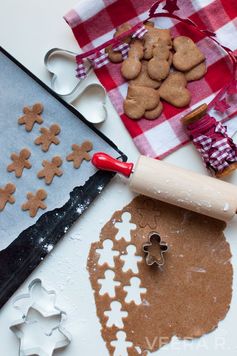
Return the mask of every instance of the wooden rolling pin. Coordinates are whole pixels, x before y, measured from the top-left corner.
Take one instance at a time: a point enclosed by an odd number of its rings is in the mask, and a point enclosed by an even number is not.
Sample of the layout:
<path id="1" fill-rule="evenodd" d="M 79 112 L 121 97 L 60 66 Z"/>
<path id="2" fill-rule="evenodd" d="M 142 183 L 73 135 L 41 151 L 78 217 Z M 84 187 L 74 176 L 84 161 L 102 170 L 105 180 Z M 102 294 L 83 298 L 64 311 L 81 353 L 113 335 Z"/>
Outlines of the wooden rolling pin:
<path id="1" fill-rule="evenodd" d="M 130 177 L 129 184 L 132 191 L 165 202 L 196 212 L 227 222 L 231 220 L 235 215 L 237 211 L 237 186 L 224 182 L 208 176 L 204 176 L 149 157 L 144 156 L 140 156 L 136 164 L 122 162 L 111 157 L 104 153 L 99 152 L 93 155 L 92 161 L 93 165 L 99 169 L 111 171 L 120 173 L 127 177 Z"/>

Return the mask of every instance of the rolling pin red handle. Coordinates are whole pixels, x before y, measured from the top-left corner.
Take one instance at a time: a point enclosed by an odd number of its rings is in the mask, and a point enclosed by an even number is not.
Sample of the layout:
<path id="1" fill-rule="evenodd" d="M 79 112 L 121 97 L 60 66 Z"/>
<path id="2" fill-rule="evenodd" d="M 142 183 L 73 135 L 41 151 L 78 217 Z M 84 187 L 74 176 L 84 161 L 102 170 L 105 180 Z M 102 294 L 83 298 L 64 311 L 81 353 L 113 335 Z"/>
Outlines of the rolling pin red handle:
<path id="1" fill-rule="evenodd" d="M 102 152 L 98 152 L 93 155 L 92 160 L 93 161 L 91 161 L 94 166 L 99 169 L 108 171 L 117 172 L 127 177 L 129 177 L 133 171 L 133 167 L 134 165 L 135 164 L 131 163 L 122 162 Z"/>

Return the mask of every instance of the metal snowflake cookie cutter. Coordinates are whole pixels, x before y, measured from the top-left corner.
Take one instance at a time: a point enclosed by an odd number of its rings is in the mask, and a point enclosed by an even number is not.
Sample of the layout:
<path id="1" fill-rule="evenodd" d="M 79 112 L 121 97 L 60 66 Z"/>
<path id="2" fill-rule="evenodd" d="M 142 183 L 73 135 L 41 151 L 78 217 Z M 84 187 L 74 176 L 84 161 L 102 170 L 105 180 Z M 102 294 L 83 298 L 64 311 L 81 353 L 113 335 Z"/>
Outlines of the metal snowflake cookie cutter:
<path id="1" fill-rule="evenodd" d="M 39 278 L 35 279 L 29 284 L 27 293 L 20 294 L 13 299 L 13 304 L 14 308 L 20 311 L 24 317 L 27 315 L 29 309 L 32 308 L 36 310 L 41 313 L 44 317 L 48 317 L 56 315 L 67 314 L 56 306 L 56 292 L 52 290 L 48 290 L 42 285 L 42 281 Z"/>
<path id="2" fill-rule="evenodd" d="M 156 266 L 161 267 L 165 264 L 164 255 L 168 250 L 168 246 L 165 242 L 161 241 L 161 239 L 160 235 L 156 232 L 150 232 L 148 238 L 148 242 L 144 244 L 143 245 L 143 251 L 145 254 L 145 258 L 147 266 L 158 265 Z"/>
<path id="3" fill-rule="evenodd" d="M 82 113 L 88 121 L 94 124 L 100 123 L 106 120 L 107 116 L 106 102 L 107 94 L 105 88 L 100 84 L 96 82 L 89 82 L 85 79 L 78 80 L 75 75 L 75 58 L 77 53 L 58 48 L 53 48 L 47 52 L 44 58 L 44 64 L 51 77 L 50 85 L 53 90 L 66 101 L 68 102 Z M 89 76 L 92 71 L 92 64 L 88 61 L 86 63 L 86 75 Z M 69 79 L 74 82 L 70 87 L 69 83 Z M 88 98 L 86 103 L 84 97 Z"/>
<path id="4" fill-rule="evenodd" d="M 65 315 L 57 315 L 57 318 L 51 316 L 46 318 L 40 313 L 36 310 L 30 307 L 26 316 L 23 316 L 20 320 L 16 320 L 10 327 L 11 330 L 16 336 L 20 341 L 19 346 L 19 351 L 18 355 L 21 356 L 39 355 L 40 356 L 52 356 L 55 350 L 64 348 L 70 344 L 71 340 L 71 335 L 62 327 L 62 323 L 65 319 L 64 320 Z"/>

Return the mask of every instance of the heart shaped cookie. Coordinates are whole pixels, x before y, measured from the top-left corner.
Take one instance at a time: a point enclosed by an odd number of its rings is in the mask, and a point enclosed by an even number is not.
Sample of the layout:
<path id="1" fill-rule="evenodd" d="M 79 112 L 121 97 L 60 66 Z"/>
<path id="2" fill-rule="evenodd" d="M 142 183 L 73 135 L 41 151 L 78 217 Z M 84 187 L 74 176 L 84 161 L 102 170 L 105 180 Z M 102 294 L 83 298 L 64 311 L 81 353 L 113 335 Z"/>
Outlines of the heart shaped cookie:
<path id="1" fill-rule="evenodd" d="M 129 85 L 128 90 L 127 96 L 124 102 L 124 110 L 125 114 L 131 118 L 136 120 L 142 118 L 147 110 L 152 110 L 156 108 L 159 103 L 160 99 L 158 92 L 155 89 L 142 86 Z"/>
<path id="2" fill-rule="evenodd" d="M 173 46 L 175 50 L 175 54 L 173 56 L 173 64 L 176 69 L 182 71 L 188 71 L 199 64 L 205 60 L 205 56 L 203 54 L 197 46 L 189 37 L 183 36 L 177 36 L 173 41 Z"/>
<path id="3" fill-rule="evenodd" d="M 160 97 L 169 103 L 177 107 L 183 107 L 189 104 L 191 100 L 191 95 L 189 91 L 186 87 L 187 83 L 187 81 L 184 74 L 180 72 L 173 72 L 169 74 L 169 75 L 162 84 L 159 90 Z"/>
<path id="4" fill-rule="evenodd" d="M 188 82 L 191 81 L 199 80 L 200 79 L 206 74 L 207 70 L 206 64 L 205 61 L 194 67 L 190 70 L 186 72 L 184 72 L 186 79 Z"/>

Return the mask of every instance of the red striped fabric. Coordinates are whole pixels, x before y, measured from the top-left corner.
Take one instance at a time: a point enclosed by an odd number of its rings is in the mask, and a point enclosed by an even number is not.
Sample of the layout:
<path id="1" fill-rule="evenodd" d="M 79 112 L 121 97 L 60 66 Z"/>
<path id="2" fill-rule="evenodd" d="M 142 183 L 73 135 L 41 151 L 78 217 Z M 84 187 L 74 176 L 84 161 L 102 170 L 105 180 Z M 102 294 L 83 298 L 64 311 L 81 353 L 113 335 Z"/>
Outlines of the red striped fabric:
<path id="1" fill-rule="evenodd" d="M 151 121 L 143 119 L 136 121 L 130 119 L 123 113 L 123 101 L 126 96 L 127 84 L 121 76 L 120 71 L 120 64 L 109 64 L 95 71 L 102 84 L 106 89 L 110 98 L 128 131 L 141 153 L 153 157 L 162 158 L 188 142 L 188 138 L 179 120 L 186 112 L 204 102 L 210 102 L 214 95 L 233 77 L 231 63 L 225 52 L 204 35 L 200 34 L 192 27 L 169 18 L 157 18 L 153 20 L 157 27 L 170 28 L 173 36 L 182 35 L 187 35 L 193 39 L 204 53 L 207 59 L 208 70 L 206 76 L 199 81 L 189 83 L 188 87 L 192 93 L 192 100 L 188 108 L 178 109 L 164 102 L 164 111 L 158 119 Z M 96 47 L 112 38 L 115 28 L 128 20 L 134 25 L 147 18 L 149 9 L 155 0 L 96 0 L 80 1 L 77 6 L 66 15 L 65 19 L 71 27 L 79 46 L 85 51 Z M 216 33 L 217 40 L 234 51 L 237 50 L 237 0 L 197 0 L 191 1 L 187 0 L 181 2 L 180 9 L 175 14 L 182 18 L 189 18 L 202 28 Z M 237 114 L 237 97 L 226 98 L 231 102 L 231 107 L 222 115 L 213 110 L 209 113 L 218 120 L 226 121 Z"/>

